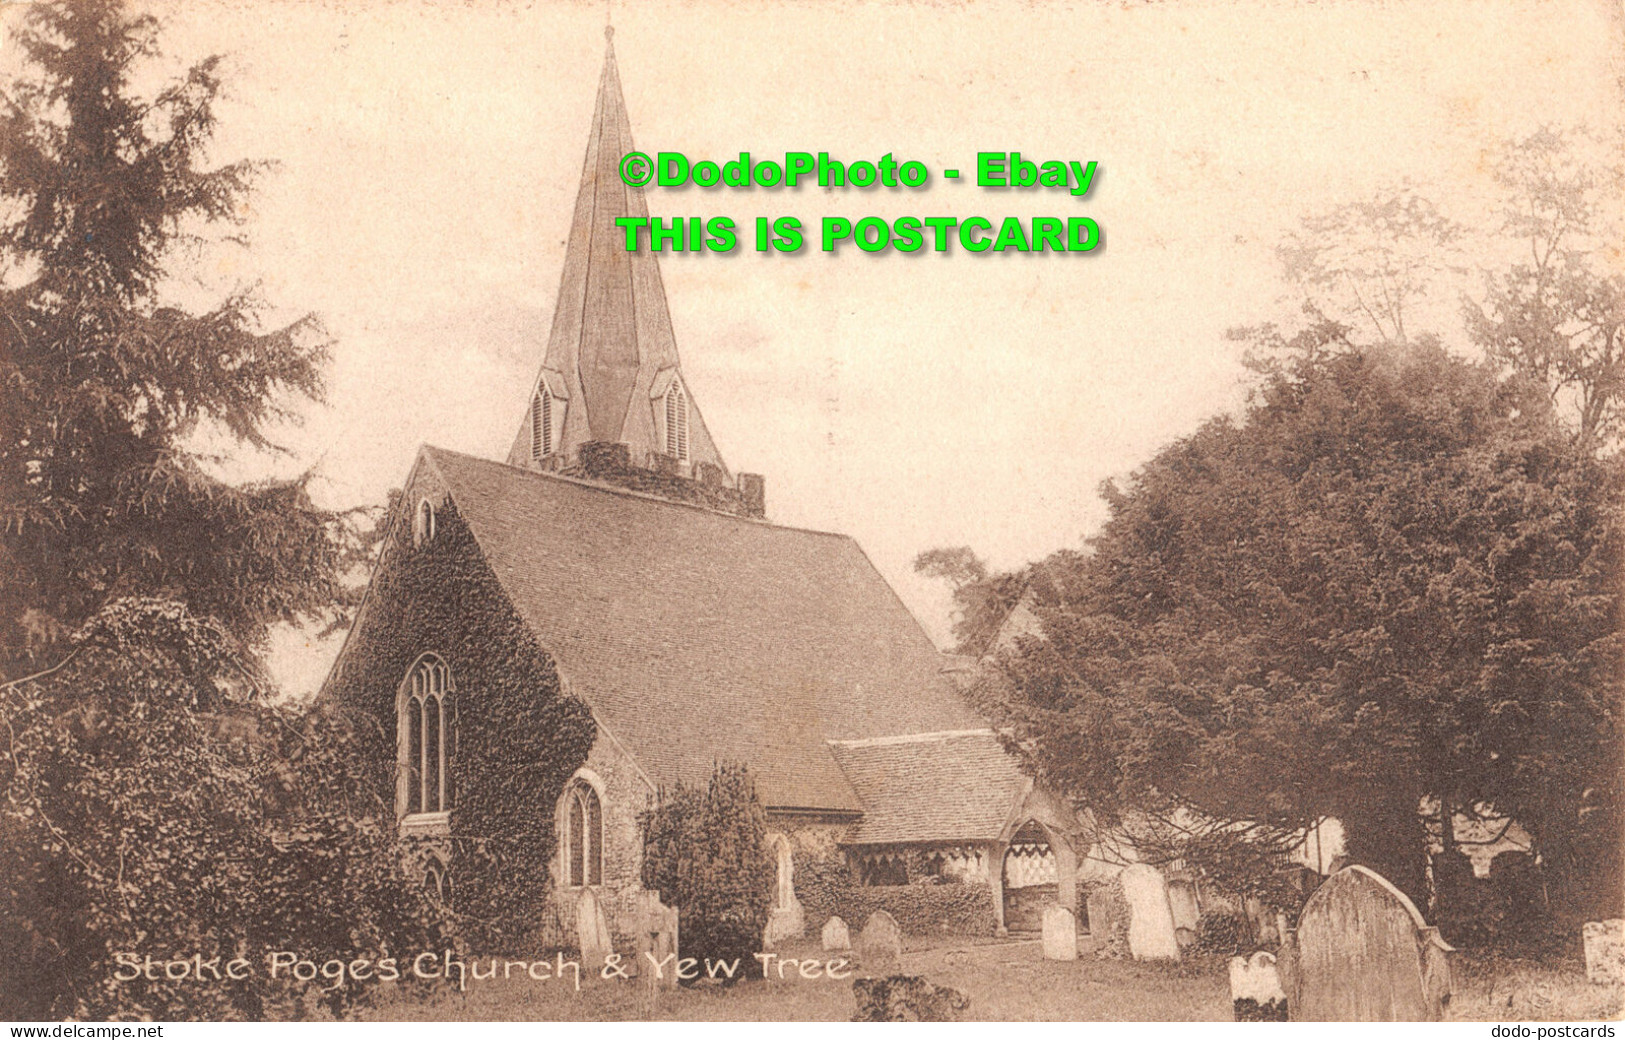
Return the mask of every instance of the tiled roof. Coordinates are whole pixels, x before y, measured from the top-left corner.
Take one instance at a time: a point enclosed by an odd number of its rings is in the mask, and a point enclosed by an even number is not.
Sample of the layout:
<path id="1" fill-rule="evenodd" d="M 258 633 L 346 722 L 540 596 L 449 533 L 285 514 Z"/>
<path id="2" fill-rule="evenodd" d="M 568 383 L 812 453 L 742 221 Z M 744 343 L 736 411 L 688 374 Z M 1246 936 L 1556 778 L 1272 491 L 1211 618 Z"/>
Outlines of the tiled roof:
<path id="1" fill-rule="evenodd" d="M 867 809 L 850 840 L 860 844 L 951 840 L 974 841 L 997 839 L 1028 784 L 990 730 L 977 732 L 952 734 L 924 734 L 905 740 L 873 740 L 831 744 L 837 760 Z"/>
<path id="2" fill-rule="evenodd" d="M 442 477 L 497 576 L 568 682 L 657 784 L 705 781 L 714 760 L 741 760 L 752 768 L 765 803 L 780 808 L 888 811 L 852 789 L 827 741 L 985 727 L 954 689 L 936 647 L 851 538 L 784 527 L 426 447 L 425 456 Z M 993 767 L 978 757 L 958 783 L 982 783 Z M 957 835 L 959 811 L 951 799 L 940 810 Z M 1007 758 L 1005 786 L 1017 773 Z"/>

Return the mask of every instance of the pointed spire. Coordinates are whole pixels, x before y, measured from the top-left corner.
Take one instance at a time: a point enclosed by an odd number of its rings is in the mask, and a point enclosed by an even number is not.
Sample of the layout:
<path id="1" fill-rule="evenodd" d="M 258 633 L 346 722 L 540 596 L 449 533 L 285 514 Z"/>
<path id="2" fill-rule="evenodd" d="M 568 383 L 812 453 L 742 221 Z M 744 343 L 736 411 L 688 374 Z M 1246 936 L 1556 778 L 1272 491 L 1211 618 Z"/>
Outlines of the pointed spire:
<path id="1" fill-rule="evenodd" d="M 665 291 L 654 254 L 625 250 L 625 231 L 614 223 L 618 217 L 648 217 L 643 188 L 625 184 L 618 173 L 621 157 L 634 148 L 613 46 L 613 26 L 605 24 L 606 50 L 547 350 L 532 396 L 531 408 L 510 453 L 510 464 L 537 464 L 549 453 L 571 459 L 586 441 L 626 442 L 633 463 L 643 464 L 648 455 L 675 454 L 682 461 L 725 467 L 683 383 Z M 541 436 L 544 387 L 548 398 L 546 437 Z M 675 385 L 676 398 L 666 397 Z"/>

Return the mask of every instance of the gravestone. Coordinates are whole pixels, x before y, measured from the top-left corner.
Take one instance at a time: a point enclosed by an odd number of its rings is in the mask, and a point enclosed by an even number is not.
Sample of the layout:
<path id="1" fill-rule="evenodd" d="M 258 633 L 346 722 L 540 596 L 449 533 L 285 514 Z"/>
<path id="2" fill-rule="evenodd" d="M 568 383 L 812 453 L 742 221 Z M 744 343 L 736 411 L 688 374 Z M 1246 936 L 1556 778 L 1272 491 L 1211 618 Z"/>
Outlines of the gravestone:
<path id="1" fill-rule="evenodd" d="M 843 951 L 851 949 L 851 940 L 848 926 L 840 916 L 832 916 L 823 927 L 821 937 L 823 949 L 830 951 Z"/>
<path id="2" fill-rule="evenodd" d="M 1099 958 L 1121 959 L 1129 956 L 1127 934 L 1129 908 L 1123 893 L 1120 877 L 1113 877 L 1109 882 L 1091 885 L 1086 891 L 1086 910 L 1089 933 L 1095 947 L 1095 955 Z"/>
<path id="3" fill-rule="evenodd" d="M 1235 955 L 1229 962 L 1229 973 L 1234 1020 L 1239 1021 L 1284 1021 L 1288 1019 L 1287 1001 L 1276 957 L 1267 951 L 1258 951 L 1249 958 Z"/>
<path id="4" fill-rule="evenodd" d="M 1588 980 L 1593 983 L 1618 985 L 1625 984 L 1625 920 L 1614 919 L 1606 921 L 1585 923 L 1583 930 L 1585 960 Z"/>
<path id="5" fill-rule="evenodd" d="M 1077 959 L 1077 939 L 1075 918 L 1069 910 L 1056 904 L 1044 908 L 1042 919 L 1042 950 L 1044 959 L 1069 961 Z"/>
<path id="6" fill-rule="evenodd" d="M 1121 884 L 1129 910 L 1127 937 L 1130 952 L 1135 959 L 1179 959 L 1179 951 L 1172 912 L 1164 879 L 1160 872 L 1146 864 L 1131 864 L 1121 872 Z"/>
<path id="7" fill-rule="evenodd" d="M 1294 992 L 1288 994 L 1290 1015 L 1297 1021 L 1439 1021 L 1451 992 L 1449 954 L 1453 951 L 1425 921 L 1410 899 L 1378 874 L 1362 866 L 1350 866 L 1333 875 L 1312 894 L 1301 914 L 1296 936 Z"/>
<path id="8" fill-rule="evenodd" d="M 869 976 L 885 976 L 895 974 L 900 968 L 902 932 L 895 919 L 887 911 L 879 910 L 871 914 L 866 921 L 857 940 L 856 951 L 862 974 Z"/>
<path id="9" fill-rule="evenodd" d="M 581 953 L 583 977 L 597 977 L 606 957 L 613 951 L 610 929 L 597 895 L 591 888 L 584 888 L 578 901 L 576 917 L 578 945 Z"/>
<path id="10" fill-rule="evenodd" d="M 1200 914 L 1194 882 L 1187 879 L 1175 879 L 1166 883 L 1171 912 L 1176 930 L 1185 929 L 1194 933 L 1198 926 Z"/>
<path id="11" fill-rule="evenodd" d="M 634 896 L 635 935 L 638 943 L 636 962 L 638 974 L 648 988 L 673 989 L 679 984 L 674 971 L 669 968 L 659 973 L 655 969 L 655 964 L 663 964 L 678 951 L 678 910 L 661 903 L 658 892 L 640 889 Z"/>

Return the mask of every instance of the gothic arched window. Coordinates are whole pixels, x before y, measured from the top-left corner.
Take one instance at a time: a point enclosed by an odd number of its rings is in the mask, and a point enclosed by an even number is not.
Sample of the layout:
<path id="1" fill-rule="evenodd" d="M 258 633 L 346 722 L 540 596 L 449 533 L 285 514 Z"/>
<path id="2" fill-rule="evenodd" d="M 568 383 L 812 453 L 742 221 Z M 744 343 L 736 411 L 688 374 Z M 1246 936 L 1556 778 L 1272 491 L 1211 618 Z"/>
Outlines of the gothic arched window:
<path id="1" fill-rule="evenodd" d="M 554 453 L 555 447 L 553 440 L 553 396 L 544 382 L 533 400 L 531 416 L 531 458 L 538 462 Z"/>
<path id="2" fill-rule="evenodd" d="M 688 403 L 680 382 L 673 382 L 665 395 L 665 454 L 674 458 L 685 461 L 689 458 Z"/>
<path id="3" fill-rule="evenodd" d="M 577 780 L 566 790 L 563 841 L 566 883 L 573 887 L 601 884 L 603 871 L 603 826 L 601 801 L 595 789 L 584 780 Z"/>
<path id="4" fill-rule="evenodd" d="M 426 654 L 414 666 L 400 691 L 398 706 L 398 763 L 401 769 L 403 789 L 401 803 L 405 815 L 444 812 L 450 809 L 450 788 L 447 773 L 451 753 L 450 712 L 449 702 L 450 682 L 449 670 L 441 658 Z"/>

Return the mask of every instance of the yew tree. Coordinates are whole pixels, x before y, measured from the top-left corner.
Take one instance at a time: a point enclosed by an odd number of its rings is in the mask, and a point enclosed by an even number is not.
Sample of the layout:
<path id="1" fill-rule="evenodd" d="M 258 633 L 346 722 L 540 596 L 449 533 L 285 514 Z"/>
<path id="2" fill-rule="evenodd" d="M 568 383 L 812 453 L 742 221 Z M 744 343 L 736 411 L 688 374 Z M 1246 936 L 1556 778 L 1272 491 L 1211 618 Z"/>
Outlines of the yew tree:
<path id="1" fill-rule="evenodd" d="M 170 290 L 187 268 L 188 252 L 237 233 L 247 192 L 264 165 L 245 161 L 210 166 L 207 153 L 222 85 L 220 58 L 205 59 L 150 97 L 137 93 L 131 80 L 157 49 L 157 22 L 126 13 L 118 0 L 64 0 L 33 5 L 13 37 L 27 63 L 25 75 L 0 97 L 0 566 L 0 676 L 13 677 L 53 662 L 53 646 L 119 595 L 160 595 L 182 602 L 252 644 L 274 623 L 327 616 L 340 601 L 341 517 L 313 507 L 303 478 L 236 486 L 214 476 L 206 444 L 272 449 L 275 425 L 321 393 L 327 346 L 316 318 L 265 328 L 265 305 L 251 286 L 226 288 L 212 305 L 188 308 Z"/>
<path id="2" fill-rule="evenodd" d="M 440 916 L 402 872 L 391 806 L 380 804 L 374 773 L 393 768 L 392 736 L 332 713 L 298 714 L 277 705 L 256 653 L 274 623 L 339 617 L 346 603 L 339 575 L 356 546 L 343 516 L 314 507 L 304 478 L 239 486 L 218 477 L 212 450 L 273 450 L 276 425 L 319 396 L 327 343 L 312 317 L 269 328 L 252 287 L 231 289 L 210 306 L 189 307 L 170 290 L 195 271 L 194 252 L 235 231 L 258 164 L 208 164 L 221 64 L 210 58 L 148 97 L 134 88 L 145 61 L 157 55 L 158 24 L 109 0 L 60 0 L 32 5 L 13 36 L 26 62 L 25 76 L 0 97 L 0 729 L 0 1018 L 283 1017 L 305 1013 L 317 997 L 268 982 L 260 958 L 267 948 L 328 950 L 339 956 L 437 942 Z M 119 957 L 171 956 L 255 958 L 251 981 L 218 984 L 118 978 Z M 332 1008 L 363 995 L 350 987 L 319 996 Z"/>
<path id="3" fill-rule="evenodd" d="M 1036 605 L 1044 633 L 1002 656 L 1002 681 L 988 686 L 990 702 L 1035 770 L 1109 821 L 1215 821 L 1188 850 L 1222 860 L 1240 833 L 1275 853 L 1324 815 L 1344 821 L 1350 851 L 1426 903 L 1423 804 L 1441 805 L 1431 825 L 1449 850 L 1454 812 L 1515 815 L 1535 836 L 1557 903 L 1591 913 L 1596 878 L 1618 878 L 1620 837 L 1622 490 L 1620 464 L 1596 457 L 1495 372 L 1424 343 L 1357 346 L 1336 325 L 1320 325 L 1285 344 L 1287 360 L 1266 371 L 1255 398 L 1240 417 L 1216 419 L 1158 453 L 1122 486 L 1107 485 L 1110 518 L 1065 581 L 1051 583 Z"/>

